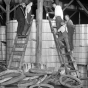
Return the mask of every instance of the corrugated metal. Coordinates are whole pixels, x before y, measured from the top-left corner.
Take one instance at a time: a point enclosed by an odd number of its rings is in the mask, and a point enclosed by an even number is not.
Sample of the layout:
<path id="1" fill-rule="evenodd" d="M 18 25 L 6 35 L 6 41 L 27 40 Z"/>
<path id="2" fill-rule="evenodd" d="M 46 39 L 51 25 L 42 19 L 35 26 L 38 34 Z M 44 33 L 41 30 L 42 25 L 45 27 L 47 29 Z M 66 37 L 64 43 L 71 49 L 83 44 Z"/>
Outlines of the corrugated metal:
<path id="1" fill-rule="evenodd" d="M 6 27 L 5 26 L 1 26 L 0 29 L 0 60 L 5 60 L 6 56 L 5 54 L 6 52 L 6 46 L 3 42 L 2 44 L 2 41 L 6 42 L 6 34 L 5 36 Z"/>
<path id="2" fill-rule="evenodd" d="M 87 24 L 83 24 L 81 25 L 76 25 L 76 33 L 74 33 L 74 38 L 73 36 L 74 40 L 74 55 L 72 56 L 76 57 L 76 58 L 78 62 L 79 63 L 83 64 L 87 64 L 88 52 L 88 48 L 87 50 L 88 44 L 88 29 L 87 31 L 88 26 Z M 42 54 L 43 58 L 42 61 L 44 61 L 41 63 L 43 63 L 47 62 L 43 60 L 44 58 L 46 58 L 52 62 L 55 61 L 53 62 L 57 62 L 56 59 L 58 59 L 57 54 L 56 48 L 55 47 L 55 43 L 53 37 L 53 36 L 50 29 L 49 22 L 47 20 L 43 20 L 42 36 Z M 29 56 L 33 56 L 33 55 L 35 56 L 36 38 L 36 21 L 34 20 L 32 25 L 32 29 L 31 33 L 29 37 L 29 41 L 27 47 L 27 49 L 25 55 Z M 12 20 L 11 22 L 10 20 L 9 26 L 9 30 L 7 32 L 8 37 L 7 35 L 8 42 L 7 43 L 9 54 L 11 53 L 11 50 L 13 45 L 14 39 L 16 35 L 17 25 L 18 25 L 16 20 Z M 0 40 L 2 37 L 2 40 L 5 40 L 5 35 L 3 31 L 4 31 L 4 30 L 1 32 L 0 33 Z M 55 25 L 55 23 L 53 20 L 53 25 Z M 1 34 L 2 32 L 3 33 L 3 37 L 2 34 Z M 30 61 L 29 58 L 28 61 Z M 29 50 L 29 54 L 28 52 Z M 27 62 L 27 59 L 26 60 Z"/>
<path id="3" fill-rule="evenodd" d="M 87 61 L 88 57 L 88 24 L 84 24 L 80 25 L 76 25 L 76 34 L 75 32 L 76 35 L 74 37 L 74 48 L 75 46 L 74 53 L 74 57 L 76 57 L 78 63 L 83 64 L 88 64 L 88 59 Z"/>

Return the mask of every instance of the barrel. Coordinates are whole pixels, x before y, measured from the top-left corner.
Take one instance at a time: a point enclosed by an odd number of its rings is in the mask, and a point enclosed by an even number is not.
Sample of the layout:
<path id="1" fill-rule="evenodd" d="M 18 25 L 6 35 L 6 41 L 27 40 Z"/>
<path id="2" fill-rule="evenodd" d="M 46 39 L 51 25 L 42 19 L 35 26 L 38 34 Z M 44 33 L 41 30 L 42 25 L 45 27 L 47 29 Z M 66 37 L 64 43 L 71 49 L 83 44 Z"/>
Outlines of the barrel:
<path id="1" fill-rule="evenodd" d="M 1 26 L 0 29 L 0 60 L 5 60 L 6 56 L 6 31 L 5 33 L 6 29 L 6 26 Z"/>

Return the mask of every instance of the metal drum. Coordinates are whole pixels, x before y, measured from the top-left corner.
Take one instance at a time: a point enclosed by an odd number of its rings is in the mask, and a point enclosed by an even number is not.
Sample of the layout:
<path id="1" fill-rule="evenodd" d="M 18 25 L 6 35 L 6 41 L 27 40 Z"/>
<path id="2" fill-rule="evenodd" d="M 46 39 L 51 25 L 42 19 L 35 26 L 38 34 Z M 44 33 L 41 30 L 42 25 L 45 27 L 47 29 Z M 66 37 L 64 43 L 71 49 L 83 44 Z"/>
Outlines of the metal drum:
<path id="1" fill-rule="evenodd" d="M 5 33 L 6 29 L 6 26 L 1 26 L 0 29 L 0 60 L 5 60 L 6 56 L 6 31 Z"/>
<path id="2" fill-rule="evenodd" d="M 81 64 L 85 64 L 86 65 L 88 61 L 88 53 L 87 55 L 88 51 L 88 24 L 83 24 L 79 25 L 76 25 L 76 33 L 73 35 L 75 35 L 74 38 L 74 53 L 75 55 L 73 56 L 77 58 L 77 62 Z"/>

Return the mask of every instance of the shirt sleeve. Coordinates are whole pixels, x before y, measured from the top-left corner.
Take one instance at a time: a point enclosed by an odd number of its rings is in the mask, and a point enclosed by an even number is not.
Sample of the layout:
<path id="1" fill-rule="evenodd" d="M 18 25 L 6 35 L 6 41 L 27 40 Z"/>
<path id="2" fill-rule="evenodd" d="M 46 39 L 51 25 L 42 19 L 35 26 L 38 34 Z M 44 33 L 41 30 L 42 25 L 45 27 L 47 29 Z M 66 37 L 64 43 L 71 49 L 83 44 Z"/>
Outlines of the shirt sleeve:
<path id="1" fill-rule="evenodd" d="M 72 28 L 76 28 L 75 27 L 73 23 L 72 20 L 69 20 L 69 25 L 73 26 L 72 27 Z"/>
<path id="2" fill-rule="evenodd" d="M 27 8 L 29 7 L 26 7 L 25 12 L 25 18 L 27 18 Z"/>
<path id="3" fill-rule="evenodd" d="M 72 25 L 73 25 L 73 23 L 70 19 L 69 21 L 69 24 Z"/>

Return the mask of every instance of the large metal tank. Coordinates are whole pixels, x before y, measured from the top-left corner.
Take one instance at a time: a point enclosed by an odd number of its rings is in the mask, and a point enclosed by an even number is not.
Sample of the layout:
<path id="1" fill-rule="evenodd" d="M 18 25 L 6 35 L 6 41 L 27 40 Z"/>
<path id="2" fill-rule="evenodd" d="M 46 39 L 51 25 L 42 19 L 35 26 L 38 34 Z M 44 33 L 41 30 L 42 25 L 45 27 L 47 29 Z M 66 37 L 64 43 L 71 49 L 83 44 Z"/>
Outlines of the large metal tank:
<path id="1" fill-rule="evenodd" d="M 88 62 L 88 24 L 79 24 L 81 25 L 76 25 L 76 33 L 74 35 L 74 57 L 76 57 L 78 63 L 81 64 L 87 64 Z"/>
<path id="2" fill-rule="evenodd" d="M 6 26 L 1 26 L 0 29 L 0 60 L 5 60 L 6 56 L 6 31 L 5 33 L 6 29 Z"/>

